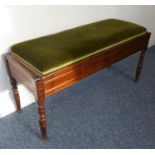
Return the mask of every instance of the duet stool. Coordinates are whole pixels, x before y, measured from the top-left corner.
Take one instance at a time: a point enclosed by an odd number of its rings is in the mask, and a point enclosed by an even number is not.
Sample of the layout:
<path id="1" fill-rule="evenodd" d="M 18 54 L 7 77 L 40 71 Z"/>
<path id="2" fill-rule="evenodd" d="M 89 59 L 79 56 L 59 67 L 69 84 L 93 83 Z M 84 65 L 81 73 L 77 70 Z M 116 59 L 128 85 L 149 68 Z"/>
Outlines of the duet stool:
<path id="1" fill-rule="evenodd" d="M 141 51 L 137 69 L 136 72 L 135 80 L 138 80 L 140 75 L 145 54 L 148 44 L 151 33 L 147 31 L 144 27 L 131 22 L 115 19 L 107 19 L 82 26 L 74 28 L 50 35 L 26 41 L 16 44 L 12 46 L 10 52 L 5 55 L 5 60 L 12 87 L 13 92 L 17 107 L 17 111 L 21 111 L 20 99 L 18 91 L 17 84 L 19 82 L 25 85 L 34 95 L 36 99 L 38 104 L 39 122 L 41 131 L 42 139 L 47 139 L 46 128 L 47 124 L 45 114 L 45 98 L 50 95 L 63 89 L 104 68 L 110 66 L 118 61 L 127 57 L 139 51 Z"/>

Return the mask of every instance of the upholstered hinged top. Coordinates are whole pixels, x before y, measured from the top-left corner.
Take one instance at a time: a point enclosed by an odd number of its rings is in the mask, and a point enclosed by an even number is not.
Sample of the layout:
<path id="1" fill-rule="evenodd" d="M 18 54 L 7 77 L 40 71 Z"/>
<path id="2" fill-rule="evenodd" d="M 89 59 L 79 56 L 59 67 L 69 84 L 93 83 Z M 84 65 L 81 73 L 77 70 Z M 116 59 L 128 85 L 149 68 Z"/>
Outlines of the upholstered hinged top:
<path id="1" fill-rule="evenodd" d="M 106 49 L 114 46 L 143 34 L 147 31 L 145 28 L 139 25 L 125 21 L 120 20 L 116 19 L 109 19 L 100 21 L 82 26 L 71 29 L 65 31 L 50 35 L 31 40 L 26 41 L 15 45 L 11 47 L 11 54 L 30 66 L 41 74 L 44 75 L 48 74 L 70 64 L 74 63 L 87 57 L 93 55 L 102 51 L 102 52 Z"/>

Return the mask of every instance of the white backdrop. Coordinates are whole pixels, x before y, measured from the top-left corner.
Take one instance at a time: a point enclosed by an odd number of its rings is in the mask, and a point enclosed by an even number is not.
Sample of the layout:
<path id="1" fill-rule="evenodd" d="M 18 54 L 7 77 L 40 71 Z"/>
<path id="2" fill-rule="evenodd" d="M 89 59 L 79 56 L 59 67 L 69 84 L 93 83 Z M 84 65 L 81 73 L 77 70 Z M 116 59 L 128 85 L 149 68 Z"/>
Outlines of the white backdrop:
<path id="1" fill-rule="evenodd" d="M 11 91 L 8 78 L 2 57 L 2 54 L 6 53 L 9 49 L 12 44 L 23 41 L 29 39 L 38 37 L 43 35 L 50 34 L 66 29 L 70 28 L 91 22 L 108 18 L 116 18 L 128 20 L 142 25 L 146 27 L 152 34 L 150 44 L 150 46 L 155 44 L 155 6 L 0 6 L 0 19 L 1 23 L 0 30 L 0 118 L 14 111 L 15 111 L 14 102 Z M 23 107 L 34 102 L 33 96 L 21 85 L 19 86 L 22 106 Z"/>

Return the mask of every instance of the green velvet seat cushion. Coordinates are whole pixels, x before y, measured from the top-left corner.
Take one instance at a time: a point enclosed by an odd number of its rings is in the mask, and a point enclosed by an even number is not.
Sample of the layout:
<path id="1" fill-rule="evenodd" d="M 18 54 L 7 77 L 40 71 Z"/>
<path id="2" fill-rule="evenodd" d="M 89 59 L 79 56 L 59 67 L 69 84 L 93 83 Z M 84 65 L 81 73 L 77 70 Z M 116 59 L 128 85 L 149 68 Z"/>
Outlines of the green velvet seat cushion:
<path id="1" fill-rule="evenodd" d="M 100 21 L 82 26 L 67 30 L 54 34 L 46 36 L 16 44 L 16 45 L 12 46 L 11 51 L 12 54 L 22 60 L 26 63 L 32 67 L 41 74 L 44 75 L 48 74 L 70 64 L 74 63 L 85 58 L 89 56 L 97 53 L 104 49 L 106 49 L 138 36 L 146 32 L 146 28 L 136 24 L 129 22 L 121 20 L 115 19 L 108 19 L 106 20 Z"/>

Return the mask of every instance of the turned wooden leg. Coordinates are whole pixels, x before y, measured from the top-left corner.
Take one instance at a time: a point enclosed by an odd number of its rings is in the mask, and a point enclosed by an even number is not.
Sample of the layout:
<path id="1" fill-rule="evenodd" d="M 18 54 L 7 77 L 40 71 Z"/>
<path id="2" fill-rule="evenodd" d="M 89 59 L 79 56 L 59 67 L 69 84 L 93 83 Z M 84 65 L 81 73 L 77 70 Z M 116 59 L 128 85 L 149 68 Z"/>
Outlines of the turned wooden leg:
<path id="1" fill-rule="evenodd" d="M 38 103 L 38 107 L 39 119 L 39 123 L 42 136 L 42 139 L 45 140 L 47 139 L 46 126 L 45 110 L 44 103 L 39 103 L 39 100 Z"/>
<path id="2" fill-rule="evenodd" d="M 21 109 L 20 98 L 17 86 L 17 82 L 14 78 L 10 77 L 10 81 L 12 88 L 14 96 L 14 97 L 16 104 L 17 112 L 21 112 L 22 110 Z"/>
<path id="3" fill-rule="evenodd" d="M 12 88 L 13 93 L 16 104 L 16 106 L 17 112 L 21 112 L 22 110 L 21 109 L 20 98 L 17 86 L 17 82 L 16 79 L 14 79 L 11 75 L 9 67 L 9 64 L 7 59 L 4 55 L 4 58 L 7 70 L 10 80 L 10 81 Z"/>
<path id="4" fill-rule="evenodd" d="M 45 97 L 43 84 L 42 80 L 37 80 L 36 82 L 37 94 L 38 102 L 38 106 L 39 122 L 40 128 L 42 136 L 42 139 L 45 140 L 47 139 L 46 127 L 46 123 L 45 110 L 45 105 L 44 107 L 45 101 Z"/>
<path id="5" fill-rule="evenodd" d="M 141 52 L 138 64 L 136 72 L 135 81 L 138 81 L 140 77 L 141 72 L 143 65 L 145 55 L 147 48 L 145 48 L 141 50 Z"/>

